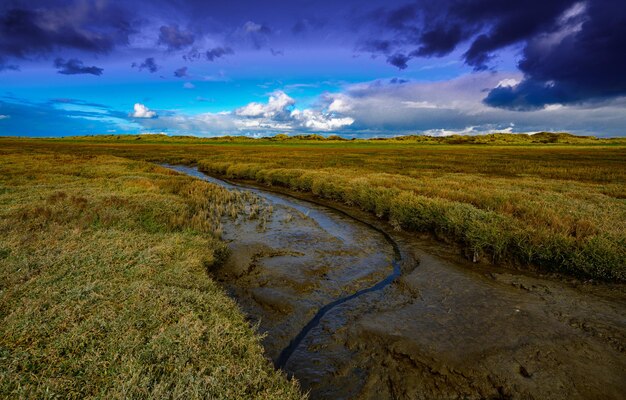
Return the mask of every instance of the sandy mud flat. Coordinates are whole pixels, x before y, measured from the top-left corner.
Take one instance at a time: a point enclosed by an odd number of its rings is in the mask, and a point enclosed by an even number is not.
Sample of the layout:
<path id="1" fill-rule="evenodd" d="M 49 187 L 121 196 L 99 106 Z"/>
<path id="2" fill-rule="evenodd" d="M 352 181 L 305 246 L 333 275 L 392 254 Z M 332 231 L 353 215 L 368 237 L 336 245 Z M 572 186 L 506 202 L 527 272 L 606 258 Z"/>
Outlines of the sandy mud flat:
<path id="1" fill-rule="evenodd" d="M 399 232 L 367 215 L 335 204 L 321 204 L 304 194 L 279 193 L 245 183 L 233 183 L 207 176 L 190 167 L 169 166 L 176 170 L 234 190 L 249 190 L 263 198 L 267 208 L 256 218 L 243 217 L 224 221 L 224 236 L 232 253 L 225 264 L 209 272 L 225 285 L 260 331 L 265 333 L 264 345 L 267 356 L 288 373 L 296 376 L 312 399 L 428 399 L 436 398 L 591 399 L 622 399 L 626 394 L 626 290 L 623 285 L 594 284 L 540 277 L 501 268 L 476 265 L 462 258 L 455 250 L 414 234 Z"/>

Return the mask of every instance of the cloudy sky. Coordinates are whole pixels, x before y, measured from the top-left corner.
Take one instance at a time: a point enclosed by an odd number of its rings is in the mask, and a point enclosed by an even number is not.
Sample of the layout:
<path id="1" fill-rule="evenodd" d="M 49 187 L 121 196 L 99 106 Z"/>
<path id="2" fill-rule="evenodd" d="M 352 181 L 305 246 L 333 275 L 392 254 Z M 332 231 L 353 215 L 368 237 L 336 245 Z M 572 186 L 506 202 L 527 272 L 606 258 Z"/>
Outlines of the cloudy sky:
<path id="1" fill-rule="evenodd" d="M 340 134 L 347 137 L 386 136 L 419 133 L 438 135 L 461 133 L 561 131 L 602 136 L 626 136 L 626 2 L 622 0 L 527 0 L 518 2 L 497 0 L 341 1 L 314 0 L 267 1 L 151 0 L 1 0 L 0 5 L 0 135 L 54 136 L 156 132 L 210 136 L 229 134 L 256 136 L 303 133 Z"/>

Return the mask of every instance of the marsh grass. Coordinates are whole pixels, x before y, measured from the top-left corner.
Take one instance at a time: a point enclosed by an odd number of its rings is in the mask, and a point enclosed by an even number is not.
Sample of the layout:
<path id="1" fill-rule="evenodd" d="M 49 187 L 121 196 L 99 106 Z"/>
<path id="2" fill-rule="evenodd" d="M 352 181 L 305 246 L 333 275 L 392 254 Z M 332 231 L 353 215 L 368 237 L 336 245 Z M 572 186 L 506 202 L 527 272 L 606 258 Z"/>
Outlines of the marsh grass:
<path id="1" fill-rule="evenodd" d="M 249 179 L 268 185 L 278 185 L 358 207 L 390 222 L 398 229 L 429 233 L 461 247 L 468 258 L 568 274 L 580 277 L 617 281 L 626 281 L 626 147 L 623 140 L 605 140 L 575 137 L 566 134 L 512 135 L 497 134 L 470 138 L 452 138 L 444 139 L 416 137 L 362 141 L 275 138 L 258 140 L 230 138 L 204 139 L 159 137 L 157 142 L 148 137 L 137 140 L 95 137 L 45 140 L 2 139 L 5 149 L 18 147 L 25 151 L 82 154 L 111 154 L 141 160 L 198 165 L 207 172 L 232 178 Z"/>
<path id="2" fill-rule="evenodd" d="M 227 253 L 218 233 L 224 217 L 237 218 L 245 214 L 246 194 L 227 191 L 214 185 L 190 178 L 151 164 L 104 155 L 47 153 L 1 148 L 0 162 L 0 398 L 191 398 L 268 399 L 302 398 L 297 386 L 280 375 L 263 356 L 258 336 L 245 320 L 236 304 L 209 276 L 207 269 L 222 261 Z"/>
<path id="3" fill-rule="evenodd" d="M 432 172 L 406 174 L 370 172 L 357 169 L 325 168 L 271 168 L 262 163 L 251 163 L 199 161 L 199 168 L 209 173 L 234 178 L 255 180 L 264 184 L 281 186 L 300 191 L 310 192 L 317 196 L 355 206 L 387 220 L 398 229 L 420 232 L 429 232 L 444 240 L 460 244 L 469 258 L 476 261 L 484 257 L 495 263 L 510 263 L 520 266 L 538 267 L 544 270 L 571 274 L 581 277 L 621 281 L 626 280 L 626 210 L 623 198 L 612 197 L 607 193 L 618 193 L 622 190 L 617 183 L 612 185 L 532 177 L 508 178 L 467 173 Z"/>

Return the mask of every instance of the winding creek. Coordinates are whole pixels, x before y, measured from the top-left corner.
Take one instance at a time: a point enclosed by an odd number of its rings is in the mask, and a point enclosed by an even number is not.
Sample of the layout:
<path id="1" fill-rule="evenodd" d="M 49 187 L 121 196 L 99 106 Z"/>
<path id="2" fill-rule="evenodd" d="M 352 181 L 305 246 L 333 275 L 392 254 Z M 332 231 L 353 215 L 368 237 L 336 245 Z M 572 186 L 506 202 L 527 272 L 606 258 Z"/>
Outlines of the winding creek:
<path id="1" fill-rule="evenodd" d="M 560 281 L 498 268 L 473 264 L 459 256 L 457 251 L 417 235 L 391 231 L 387 225 L 363 213 L 336 205 L 321 204 L 305 195 L 275 192 L 252 184 L 229 182 L 206 175 L 188 166 L 165 166 L 231 190 L 252 191 L 272 207 L 272 215 L 262 221 L 241 218 L 224 222 L 224 238 L 232 252 L 225 264 L 210 272 L 235 297 L 252 322 L 265 336 L 263 343 L 267 355 L 281 369 L 297 378 L 312 399 L 547 398 L 621 398 L 626 391 L 626 292 L 623 287 Z"/>

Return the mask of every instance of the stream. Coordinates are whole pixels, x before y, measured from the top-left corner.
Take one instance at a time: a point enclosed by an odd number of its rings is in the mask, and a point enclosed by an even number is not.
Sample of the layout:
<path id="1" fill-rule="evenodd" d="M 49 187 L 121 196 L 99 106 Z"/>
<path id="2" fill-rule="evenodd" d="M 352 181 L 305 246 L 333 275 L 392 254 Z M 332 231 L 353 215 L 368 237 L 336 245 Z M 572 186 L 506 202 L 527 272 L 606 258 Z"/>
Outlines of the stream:
<path id="1" fill-rule="evenodd" d="M 263 336 L 265 355 L 289 375 L 296 377 L 311 399 L 552 398 L 589 398 L 620 399 L 626 392 L 626 291 L 623 285 L 600 285 L 553 279 L 497 267 L 473 264 L 460 256 L 459 251 L 418 235 L 392 231 L 389 226 L 364 213 L 336 204 L 326 204 L 303 194 L 263 188 L 255 184 L 226 181 L 206 175 L 192 167 L 164 165 L 172 169 L 232 190 L 250 191 L 260 197 L 273 211 L 263 222 L 244 218 L 224 221 L 223 239 L 229 244 L 231 254 L 225 264 L 209 272 L 222 283 Z"/>

